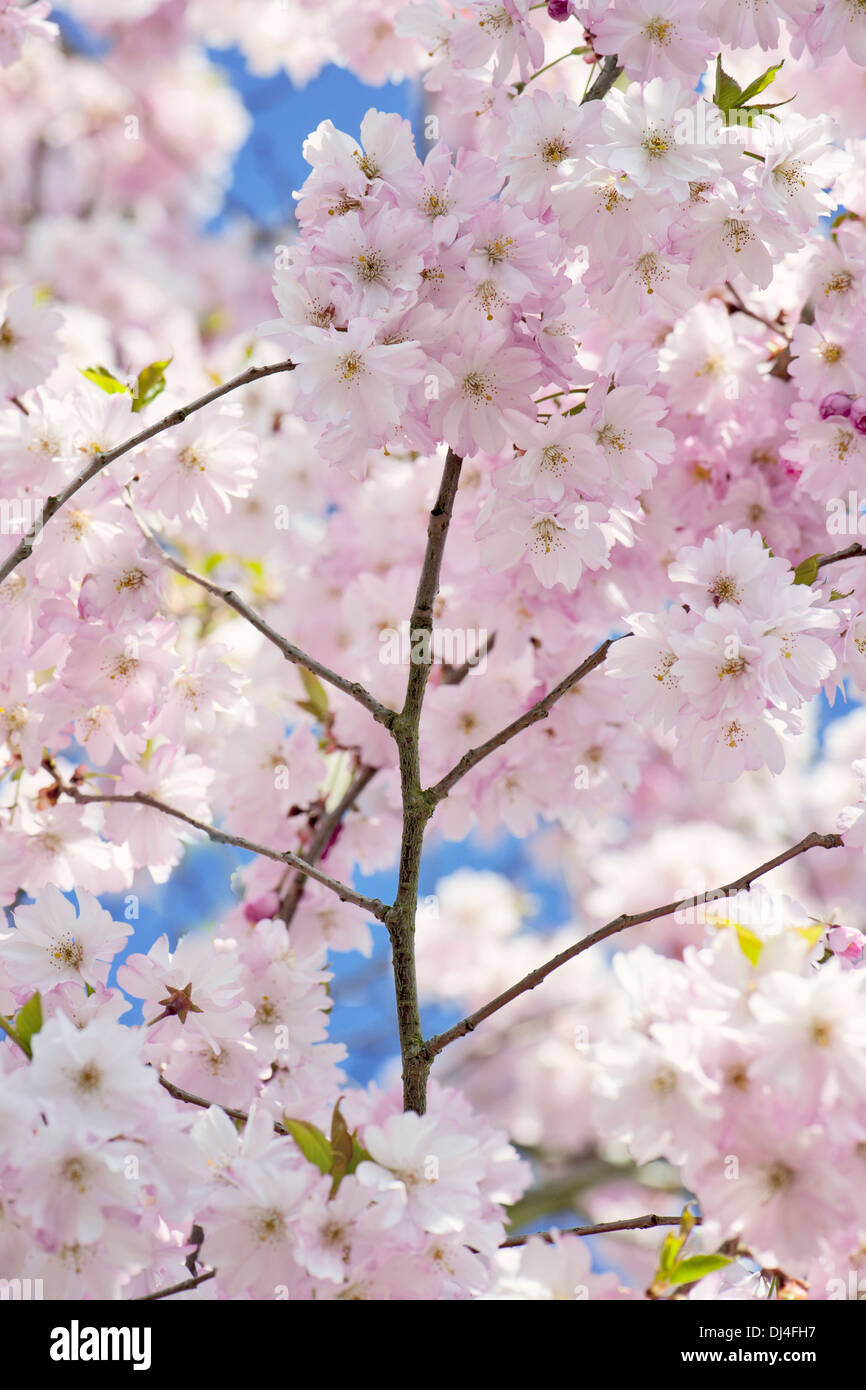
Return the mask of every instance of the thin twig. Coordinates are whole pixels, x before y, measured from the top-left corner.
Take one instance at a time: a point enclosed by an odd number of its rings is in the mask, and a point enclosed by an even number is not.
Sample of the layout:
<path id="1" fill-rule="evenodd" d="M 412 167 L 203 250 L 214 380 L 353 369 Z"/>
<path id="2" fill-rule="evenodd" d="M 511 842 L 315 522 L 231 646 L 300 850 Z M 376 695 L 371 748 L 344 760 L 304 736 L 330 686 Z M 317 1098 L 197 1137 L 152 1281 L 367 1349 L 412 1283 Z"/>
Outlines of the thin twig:
<path id="1" fill-rule="evenodd" d="M 247 1123 L 249 1119 L 248 1113 L 199 1096 L 177 1086 L 160 1074 L 159 1079 L 160 1084 L 172 1097 L 181 1102 L 206 1109 L 216 1106 L 232 1119 Z M 273 1129 L 279 1134 L 287 1136 L 289 1132 L 279 1121 L 273 1121 Z"/>
<path id="2" fill-rule="evenodd" d="M 607 640 L 588 658 L 545 696 L 506 727 L 477 747 L 468 751 L 442 779 L 426 791 L 436 804 L 450 792 L 451 788 L 479 762 L 502 746 L 517 734 L 548 715 L 553 705 L 583 678 L 603 662 L 614 643 L 632 635 L 628 631 Z M 866 554 L 866 548 L 857 542 L 845 549 L 819 559 L 817 568 Z"/>
<path id="3" fill-rule="evenodd" d="M 338 805 L 320 817 L 306 855 L 307 862 L 314 865 L 325 856 L 346 814 L 379 770 L 370 766 L 362 765 Z M 293 877 L 282 899 L 277 914 L 287 925 L 291 923 L 304 890 L 306 875 L 297 872 Z"/>
<path id="4" fill-rule="evenodd" d="M 591 947 L 628 928 L 650 922 L 709 901 L 719 900 L 749 888 L 755 880 L 799 855 L 817 847 L 831 849 L 843 846 L 842 835 L 812 832 L 794 846 L 721 888 L 634 914 L 624 914 L 586 936 L 545 963 L 451 1028 L 424 1043 L 420 1050 L 422 1058 L 429 1063 L 449 1044 L 471 1032 L 482 1022 L 521 995 L 535 988 L 554 971 Z"/>
<path id="5" fill-rule="evenodd" d="M 657 1227 L 677 1227 L 681 1225 L 682 1216 L 659 1216 L 655 1214 L 648 1214 L 633 1218 L 617 1220 L 579 1227 L 569 1228 L 555 1233 L 550 1231 L 532 1232 L 522 1236 L 511 1237 L 502 1243 L 500 1249 L 519 1247 L 524 1245 L 532 1238 L 539 1237 L 547 1243 L 553 1244 L 559 1236 L 570 1235 L 583 1237 L 622 1231 L 650 1229 Z M 701 1217 L 694 1220 L 695 1225 L 701 1225 Z"/>
<path id="6" fill-rule="evenodd" d="M 187 417 L 235 389 L 273 374 L 292 371 L 295 364 L 289 360 L 280 363 L 250 368 L 231 380 L 213 389 L 184 407 L 180 407 L 110 450 L 94 455 L 90 463 L 59 493 L 46 499 L 41 512 L 14 550 L 0 566 L 0 584 L 32 553 L 34 543 L 51 518 L 87 483 L 117 459 L 162 432 L 183 423 Z"/>
<path id="7" fill-rule="evenodd" d="M 468 675 L 479 667 L 480 663 L 493 651 L 496 640 L 496 632 L 494 631 L 472 658 L 468 658 L 458 666 L 442 665 L 439 686 L 460 685 Z"/>
<path id="8" fill-rule="evenodd" d="M 583 1237 L 620 1231 L 651 1229 L 657 1227 L 675 1227 L 681 1224 L 681 1216 L 666 1217 L 649 1214 L 633 1218 L 566 1229 L 555 1234 L 549 1231 L 536 1232 L 523 1236 L 509 1238 L 501 1244 L 500 1249 L 505 1249 L 523 1246 L 532 1238 L 539 1238 L 551 1245 L 559 1237 L 569 1235 Z M 193 1289 L 218 1274 L 214 1268 L 171 1286 L 129 1301 L 154 1301 Z M 693 1224 L 700 1225 L 700 1217 Z"/>
<path id="9" fill-rule="evenodd" d="M 199 1285 L 215 1277 L 217 1273 L 217 1269 L 209 1269 L 184 1281 L 146 1295 L 141 1295 L 126 1301 L 154 1301 L 194 1289 Z"/>
<path id="10" fill-rule="evenodd" d="M 454 785 L 483 759 L 521 732 L 547 716 L 554 704 L 590 672 L 603 663 L 610 649 L 614 643 L 631 634 L 624 634 L 620 637 L 608 638 L 586 659 L 541 699 L 508 725 L 476 748 L 470 749 L 440 781 L 427 790 L 426 794 L 436 804 L 448 794 Z"/>
<path id="11" fill-rule="evenodd" d="M 785 381 L 791 380 L 790 367 L 793 355 L 790 340 L 784 349 L 777 355 L 769 372 L 769 376 Z M 800 323 L 810 324 L 814 322 L 815 313 L 813 304 L 808 299 L 803 306 L 799 318 Z"/>
<path id="12" fill-rule="evenodd" d="M 339 675 L 291 643 L 279 633 L 259 614 L 234 592 L 193 571 L 167 552 L 142 520 L 136 516 L 136 521 L 164 563 L 184 578 L 221 600 L 247 621 L 280 651 L 287 660 L 310 671 L 324 681 L 352 698 L 364 707 L 376 721 L 388 726 L 395 716 L 395 711 L 381 704 L 366 688 Z"/>
<path id="13" fill-rule="evenodd" d="M 382 902 L 359 893 L 348 885 L 332 878 L 290 851 L 281 851 L 220 830 L 160 801 L 146 793 L 138 792 L 130 794 L 82 793 L 77 786 L 63 783 L 49 759 L 42 764 L 52 775 L 61 791 L 81 805 L 100 803 L 137 804 L 153 809 L 179 820 L 205 835 L 214 842 L 239 848 L 300 870 L 335 893 L 343 901 L 350 902 L 368 912 L 380 921 L 384 921 L 389 908 Z"/>
<path id="14" fill-rule="evenodd" d="M 777 335 L 783 337 L 788 344 L 791 340 L 791 336 L 781 325 L 770 320 L 749 308 L 745 303 L 733 284 L 729 280 L 725 282 L 726 287 L 735 299 L 735 309 L 766 327 Z"/>
<path id="15" fill-rule="evenodd" d="M 603 99 L 622 73 L 623 69 L 618 64 L 618 59 L 616 55 L 609 55 L 603 61 L 591 85 L 584 95 L 580 104 L 585 104 L 591 101 Z"/>
<path id="16" fill-rule="evenodd" d="M 816 568 L 819 570 L 829 565 L 851 559 L 866 556 L 866 546 L 858 542 L 854 542 L 846 548 L 830 554 L 819 557 Z"/>
<path id="17" fill-rule="evenodd" d="M 555 66 L 572 56 L 578 56 L 591 52 L 587 44 L 572 49 L 547 63 L 543 66 L 529 75 L 525 81 L 519 81 L 513 84 L 515 93 L 519 96 L 530 83 Z"/>

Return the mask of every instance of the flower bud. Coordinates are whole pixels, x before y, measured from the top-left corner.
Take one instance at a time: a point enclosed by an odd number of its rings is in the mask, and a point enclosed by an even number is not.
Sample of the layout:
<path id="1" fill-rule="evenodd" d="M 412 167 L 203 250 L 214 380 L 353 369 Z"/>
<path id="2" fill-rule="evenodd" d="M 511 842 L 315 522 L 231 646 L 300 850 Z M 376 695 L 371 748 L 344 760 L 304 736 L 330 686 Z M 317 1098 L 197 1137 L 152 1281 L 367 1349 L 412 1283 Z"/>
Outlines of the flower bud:
<path id="1" fill-rule="evenodd" d="M 260 921 L 273 918 L 279 906 L 279 896 L 273 892 L 266 892 L 257 898 L 249 900 L 244 904 L 244 916 L 247 922 L 254 926 Z"/>
<path id="2" fill-rule="evenodd" d="M 827 944 L 832 953 L 851 966 L 857 964 L 863 954 L 866 938 L 860 931 L 854 928 L 833 924 L 827 932 Z"/>
<path id="3" fill-rule="evenodd" d="M 858 396 L 852 403 L 850 409 L 850 416 L 851 422 L 856 430 L 862 434 L 866 433 L 866 396 Z"/>
<path id="4" fill-rule="evenodd" d="M 836 391 L 830 393 L 823 398 L 819 405 L 819 412 L 821 419 L 825 420 L 833 416 L 847 416 L 851 413 L 853 398 L 849 393 Z"/>

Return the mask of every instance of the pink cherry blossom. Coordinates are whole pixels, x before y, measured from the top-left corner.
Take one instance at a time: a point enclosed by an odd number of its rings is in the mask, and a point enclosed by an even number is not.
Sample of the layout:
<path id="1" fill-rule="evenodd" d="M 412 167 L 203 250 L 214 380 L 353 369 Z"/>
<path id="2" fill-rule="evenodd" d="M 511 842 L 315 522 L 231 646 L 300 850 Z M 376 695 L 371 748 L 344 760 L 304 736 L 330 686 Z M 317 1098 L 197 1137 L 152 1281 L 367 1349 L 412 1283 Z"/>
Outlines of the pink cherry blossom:
<path id="1" fill-rule="evenodd" d="M 4 967 L 15 982 L 38 988 L 48 988 L 66 981 L 82 985 L 91 981 L 105 983 L 112 959 L 131 933 L 131 928 L 125 923 L 116 922 L 84 888 L 77 891 L 78 909 L 54 885 L 46 885 L 37 895 L 33 904 L 16 909 L 14 931 L 1 934 L 0 945 Z"/>

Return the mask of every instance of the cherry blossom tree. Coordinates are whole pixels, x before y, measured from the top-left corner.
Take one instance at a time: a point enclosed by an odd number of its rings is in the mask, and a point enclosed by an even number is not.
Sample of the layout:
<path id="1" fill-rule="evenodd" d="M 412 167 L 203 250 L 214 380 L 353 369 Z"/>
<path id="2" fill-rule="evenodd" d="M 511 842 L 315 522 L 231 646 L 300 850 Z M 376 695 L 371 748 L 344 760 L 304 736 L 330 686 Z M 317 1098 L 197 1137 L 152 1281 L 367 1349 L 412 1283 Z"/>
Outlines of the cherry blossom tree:
<path id="1" fill-rule="evenodd" d="M 0 116 L 4 140 L 0 241 L 0 1003 L 0 1276 L 41 1279 L 51 1299 L 839 1299 L 866 1292 L 866 756 L 866 368 L 865 7 L 845 1 L 469 0 L 114 0 L 68 0 L 63 9 L 93 41 L 79 48 L 44 1 L 0 0 Z M 235 44 L 253 72 L 306 81 L 334 61 L 371 85 L 408 76 L 425 92 L 421 126 L 371 106 L 356 133 L 325 120 L 308 136 L 294 231 L 273 249 L 245 222 L 207 233 L 250 119 L 207 55 Z M 375 935 L 390 945 L 399 1064 L 365 1087 L 348 1081 L 344 1046 L 328 1041 L 333 955 L 372 952 Z M 211 931 L 187 919 L 145 951 L 136 937 L 141 881 L 167 884 L 189 848 L 209 841 L 245 851 L 231 906 Z M 571 899 L 569 923 L 528 927 L 533 909 L 508 876 L 462 865 L 426 900 L 420 889 L 425 844 L 516 836 L 540 872 L 561 872 Z M 360 875 L 395 869 L 388 902 L 362 892 Z M 428 1003 L 455 1020 L 438 1034 L 421 1025 Z"/>

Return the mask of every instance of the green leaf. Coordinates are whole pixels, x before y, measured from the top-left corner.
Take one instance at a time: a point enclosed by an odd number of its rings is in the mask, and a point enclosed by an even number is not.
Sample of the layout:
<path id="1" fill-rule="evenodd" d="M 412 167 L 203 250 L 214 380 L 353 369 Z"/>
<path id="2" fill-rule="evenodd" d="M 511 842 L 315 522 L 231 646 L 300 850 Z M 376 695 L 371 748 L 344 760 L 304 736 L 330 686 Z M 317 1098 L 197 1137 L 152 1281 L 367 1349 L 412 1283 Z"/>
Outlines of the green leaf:
<path id="1" fill-rule="evenodd" d="M 716 72 L 716 81 L 713 99 L 715 104 L 724 112 L 738 106 L 742 98 L 742 90 L 739 85 L 722 67 L 721 54 L 717 57 Z"/>
<path id="2" fill-rule="evenodd" d="M 746 113 L 748 119 L 746 123 L 750 129 L 753 124 L 754 115 L 766 115 L 771 119 L 778 122 L 779 118 L 773 114 L 775 110 L 789 104 L 795 100 L 796 94 L 790 98 L 776 103 L 758 103 L 754 105 L 738 107 L 737 110 L 741 113 Z M 756 155 L 749 151 L 742 152 L 763 163 L 763 156 Z"/>
<path id="3" fill-rule="evenodd" d="M 309 714 L 318 720 L 320 717 L 318 707 L 308 700 L 298 701 L 295 702 L 296 706 Z M 320 747 L 324 749 L 326 745 L 325 739 L 320 742 Z"/>
<path id="4" fill-rule="evenodd" d="M 166 386 L 165 370 L 173 359 L 171 357 L 165 360 L 153 362 L 139 373 L 135 387 L 132 393 L 134 398 L 132 408 L 133 412 L 139 412 L 143 409 L 164 391 Z"/>
<path id="5" fill-rule="evenodd" d="M 111 370 L 99 365 L 88 369 L 80 369 L 83 375 L 90 381 L 97 385 L 108 394 L 117 394 L 131 391 L 129 386 L 115 377 Z"/>
<path id="6" fill-rule="evenodd" d="M 830 594 L 829 601 L 837 601 L 845 599 L 851 596 L 854 592 L 854 590 L 849 591 L 848 593 L 844 594 L 834 588 Z"/>
<path id="7" fill-rule="evenodd" d="M 349 1165 L 352 1160 L 354 1151 L 353 1140 L 345 1120 L 340 1110 L 340 1103 L 341 1097 L 335 1104 L 332 1117 L 331 1136 L 331 1145 L 334 1157 L 331 1171 L 333 1180 L 331 1193 L 332 1197 L 336 1192 L 342 1179 L 348 1171 Z"/>
<path id="8" fill-rule="evenodd" d="M 32 1037 L 42 1029 L 43 1017 L 40 992 L 36 991 L 18 1013 L 16 1019 L 16 1033 L 18 1041 L 28 1056 L 32 1056 L 31 1041 Z"/>
<path id="9" fill-rule="evenodd" d="M 708 1254 L 691 1256 L 678 1263 L 668 1276 L 667 1281 L 670 1285 L 678 1285 L 698 1281 L 707 1275 L 727 1266 L 731 1261 L 728 1257 L 718 1254 Z"/>
<path id="10" fill-rule="evenodd" d="M 750 100 L 768 87 L 773 81 L 784 64 L 784 60 L 772 65 L 743 89 L 739 85 L 723 68 L 719 55 L 716 67 L 716 82 L 713 100 L 725 116 L 726 124 L 730 124 L 730 120 L 733 112 L 746 112 L 746 126 L 751 127 L 755 114 L 769 114 L 775 109 L 792 101 L 793 97 L 780 102 L 748 104 Z"/>
<path id="11" fill-rule="evenodd" d="M 744 107 L 742 109 L 755 112 L 768 113 L 787 105 L 793 102 L 796 98 L 796 94 L 790 98 L 774 103 L 757 103 L 753 106 Z"/>
<path id="12" fill-rule="evenodd" d="M 768 87 L 774 80 L 777 74 L 784 65 L 784 59 L 769 67 L 742 91 L 740 98 L 736 105 L 741 107 L 752 98 Z"/>
<path id="13" fill-rule="evenodd" d="M 321 1130 L 307 1122 L 284 1117 L 283 1124 L 294 1139 L 304 1156 L 324 1174 L 331 1173 L 334 1160 L 334 1152 L 331 1144 Z"/>
<path id="14" fill-rule="evenodd" d="M 305 702 L 298 702 L 302 708 L 310 712 L 321 722 L 325 721 L 329 713 L 328 698 L 324 687 L 315 675 L 302 665 L 298 669 L 307 698 Z"/>
<path id="15" fill-rule="evenodd" d="M 372 1156 L 361 1144 L 355 1132 L 352 1136 L 353 1150 L 353 1155 L 347 1170 L 347 1174 L 351 1175 L 355 1172 L 360 1163 L 366 1161 L 372 1161 Z"/>
<path id="16" fill-rule="evenodd" d="M 331 1145 L 334 1157 L 331 1169 L 332 1181 L 331 1197 L 334 1196 L 343 1178 L 355 1172 L 360 1162 L 370 1159 L 370 1155 L 358 1141 L 357 1132 L 350 1132 L 340 1110 L 341 1096 L 335 1105 L 332 1117 L 331 1136 Z"/>
<path id="17" fill-rule="evenodd" d="M 685 1242 L 685 1237 L 677 1233 L 672 1232 L 666 1236 L 661 1248 L 659 1256 L 659 1263 L 656 1282 L 665 1282 L 676 1265 L 679 1252 Z"/>
<path id="18" fill-rule="evenodd" d="M 794 571 L 794 584 L 811 585 L 816 580 L 819 571 L 818 562 L 821 557 L 821 553 L 817 553 L 799 563 Z"/>
<path id="19" fill-rule="evenodd" d="M 688 1203 L 684 1208 L 681 1217 L 679 1232 L 685 1241 L 697 1222 L 697 1213 Z"/>
<path id="20" fill-rule="evenodd" d="M 345 1120 L 340 1110 L 341 1096 L 334 1106 L 332 1115 L 331 1136 L 331 1143 L 335 1153 L 343 1155 L 348 1163 L 352 1155 L 352 1148 L 351 1135 Z"/>

